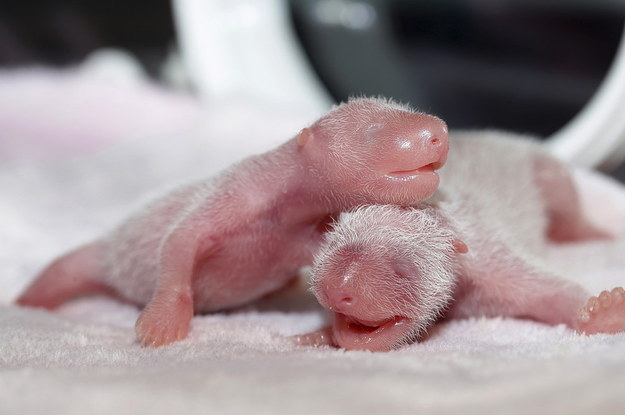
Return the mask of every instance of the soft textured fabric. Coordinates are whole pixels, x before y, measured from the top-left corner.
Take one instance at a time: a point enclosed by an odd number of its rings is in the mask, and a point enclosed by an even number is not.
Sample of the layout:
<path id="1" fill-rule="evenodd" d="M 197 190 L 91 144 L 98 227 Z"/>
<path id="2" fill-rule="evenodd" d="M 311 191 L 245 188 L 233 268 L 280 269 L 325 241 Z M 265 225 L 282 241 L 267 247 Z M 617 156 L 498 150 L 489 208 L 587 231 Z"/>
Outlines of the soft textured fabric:
<path id="1" fill-rule="evenodd" d="M 67 139 L 52 161 L 21 146 L 19 152 L 7 150 L 0 166 L 0 414 L 232 414 L 491 414 L 581 414 L 586 413 L 619 414 L 625 413 L 625 334 L 583 337 L 562 326 L 552 327 L 529 321 L 509 319 L 477 319 L 445 322 L 431 329 L 426 339 L 397 351 L 379 354 L 296 347 L 285 337 L 322 327 L 326 316 L 302 282 L 253 305 L 235 311 L 194 317 L 190 338 L 161 349 L 143 349 L 136 345 L 133 328 L 139 309 L 104 297 L 78 299 L 53 312 L 19 308 L 10 304 L 39 269 L 57 255 L 106 231 L 145 199 L 177 184 L 212 174 L 245 155 L 270 148 L 296 133 L 312 116 L 288 110 L 258 108 L 234 102 L 203 107 L 191 100 L 138 81 L 112 102 L 89 100 L 74 108 L 76 120 L 90 117 L 91 122 L 78 125 L 86 133 L 114 123 L 118 111 L 103 113 L 99 108 L 123 105 L 125 110 L 161 94 L 162 102 L 147 109 L 149 119 L 160 120 L 163 134 L 138 122 L 128 127 L 129 131 L 96 146 L 100 152 L 84 146 L 75 152 Z M 60 92 L 52 86 L 63 76 L 65 94 L 90 94 L 89 78 L 72 78 L 66 74 L 41 72 L 28 74 L 0 73 L 0 120 L 11 119 L 11 130 L 0 127 L 0 144 L 15 143 L 18 132 L 33 136 L 52 148 L 60 135 L 51 130 L 66 122 Z M 554 253 L 554 261 L 571 270 L 571 277 L 585 284 L 592 292 L 625 283 L 625 261 L 618 258 L 591 267 L 580 246 Z M 625 191 L 619 185 L 582 172 L 580 181 L 588 208 L 605 227 L 616 228 L 625 224 Z M 19 78 L 23 88 L 32 81 L 48 86 L 38 89 L 39 112 L 28 112 L 30 95 L 21 95 L 8 77 Z M 608 204 L 613 207 L 609 217 L 596 207 Z M 23 111 L 4 111 L 15 104 Z M 614 247 L 625 246 L 625 241 L 615 241 Z"/>

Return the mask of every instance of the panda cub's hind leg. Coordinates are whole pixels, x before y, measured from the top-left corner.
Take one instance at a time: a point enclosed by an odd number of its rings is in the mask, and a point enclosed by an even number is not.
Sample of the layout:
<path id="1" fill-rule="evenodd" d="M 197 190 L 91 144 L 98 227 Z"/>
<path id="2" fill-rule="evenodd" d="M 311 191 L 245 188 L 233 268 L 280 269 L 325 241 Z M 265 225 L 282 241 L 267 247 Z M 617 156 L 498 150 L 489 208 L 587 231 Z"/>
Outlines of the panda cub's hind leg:
<path id="1" fill-rule="evenodd" d="M 577 331 L 582 333 L 589 334 L 605 333 L 612 334 L 625 331 L 625 290 L 621 286 L 608 291 L 604 291 L 597 297 L 591 297 L 580 311 L 577 321 Z"/>

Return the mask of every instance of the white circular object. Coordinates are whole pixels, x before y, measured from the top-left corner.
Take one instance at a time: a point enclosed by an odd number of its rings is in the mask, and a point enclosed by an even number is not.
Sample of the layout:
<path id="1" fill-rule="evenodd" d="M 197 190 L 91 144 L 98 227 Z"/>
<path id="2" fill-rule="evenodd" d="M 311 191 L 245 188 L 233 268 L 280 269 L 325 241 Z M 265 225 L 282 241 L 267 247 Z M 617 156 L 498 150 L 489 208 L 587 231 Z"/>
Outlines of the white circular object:
<path id="1" fill-rule="evenodd" d="M 548 139 L 548 145 L 553 154 L 562 159 L 581 166 L 594 167 L 601 165 L 607 168 L 614 167 L 623 160 L 625 153 L 625 33 L 624 31 L 616 56 L 606 77 L 592 98 L 577 116 L 560 130 Z"/>
<path id="2" fill-rule="evenodd" d="M 239 95 L 260 99 L 278 105 L 308 108 L 319 113 L 327 110 L 332 102 L 303 55 L 302 49 L 297 43 L 289 22 L 286 0 L 173 0 L 179 42 L 189 75 L 201 96 L 206 99 L 222 98 L 226 96 Z M 606 78 L 588 104 L 567 124 L 546 141 L 551 152 L 559 158 L 577 165 L 589 167 L 613 167 L 625 159 L 625 31 L 617 53 Z M 322 5 L 335 5 L 340 3 L 328 2 Z M 333 12 L 328 15 L 341 15 Z"/>
<path id="3" fill-rule="evenodd" d="M 332 102 L 309 65 L 291 30 L 287 5 L 284 0 L 174 0 L 173 5 L 178 37 L 183 59 L 193 83 L 202 98 L 209 100 L 234 95 L 244 96 L 269 102 L 277 105 L 309 108 L 316 112 L 325 112 Z"/>

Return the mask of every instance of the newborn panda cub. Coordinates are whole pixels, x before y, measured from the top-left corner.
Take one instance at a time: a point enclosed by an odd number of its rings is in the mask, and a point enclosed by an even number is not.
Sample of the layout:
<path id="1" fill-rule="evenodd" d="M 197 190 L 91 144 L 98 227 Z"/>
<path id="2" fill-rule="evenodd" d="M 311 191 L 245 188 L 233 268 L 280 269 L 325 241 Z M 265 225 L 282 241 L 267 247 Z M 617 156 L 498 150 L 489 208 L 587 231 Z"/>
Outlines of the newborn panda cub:
<path id="1" fill-rule="evenodd" d="M 448 148 L 446 124 L 441 120 L 386 99 L 361 98 L 339 105 L 276 149 L 244 160 L 216 176 L 178 188 L 136 212 L 112 231 L 62 256 L 47 266 L 17 300 L 19 305 L 52 309 L 77 296 L 93 294 L 110 294 L 144 307 L 135 327 L 138 341 L 145 346 L 162 346 L 188 337 L 193 314 L 222 310 L 246 304 L 280 288 L 295 276 L 299 268 L 310 263 L 321 242 L 326 225 L 336 214 L 362 204 L 387 204 L 410 205 L 430 197 L 439 185 L 438 169 L 445 163 Z"/>
<path id="2" fill-rule="evenodd" d="M 313 268 L 313 290 L 322 305 L 334 312 L 333 328 L 295 338 L 302 344 L 332 344 L 348 349 L 387 351 L 419 337 L 439 317 L 463 318 L 477 316 L 503 316 L 528 318 L 550 324 L 564 324 L 583 333 L 613 333 L 625 329 L 625 301 L 620 287 L 592 298 L 582 287 L 565 279 L 566 275 L 550 264 L 546 252 L 550 245 L 604 238 L 609 237 L 586 217 L 568 168 L 545 153 L 540 145 L 529 139 L 508 134 L 480 132 L 451 135 L 448 163 L 441 171 L 441 183 L 436 195 L 427 201 L 428 206 L 405 208 L 394 206 L 373 206 L 359 209 L 343 215 L 327 237 Z"/>
<path id="3" fill-rule="evenodd" d="M 528 317 L 550 324 L 565 324 L 581 333 L 613 333 L 625 330 L 625 293 L 621 287 L 589 299 L 584 307 L 584 300 L 590 297 L 583 288 L 549 273 L 548 268 L 531 263 L 517 264 L 507 255 L 491 258 L 487 267 L 472 254 L 440 210 L 433 207 L 405 208 L 394 206 L 367 206 L 342 215 L 339 222 L 327 236 L 327 241 L 313 268 L 313 291 L 321 304 L 333 312 L 333 327 L 296 337 L 301 345 L 331 345 L 353 350 L 387 351 L 400 347 L 421 337 L 431 325 L 443 316 L 460 318 L 486 316 Z M 511 285 L 508 274 L 518 279 Z M 517 269 L 524 269 L 527 275 L 520 275 Z"/>

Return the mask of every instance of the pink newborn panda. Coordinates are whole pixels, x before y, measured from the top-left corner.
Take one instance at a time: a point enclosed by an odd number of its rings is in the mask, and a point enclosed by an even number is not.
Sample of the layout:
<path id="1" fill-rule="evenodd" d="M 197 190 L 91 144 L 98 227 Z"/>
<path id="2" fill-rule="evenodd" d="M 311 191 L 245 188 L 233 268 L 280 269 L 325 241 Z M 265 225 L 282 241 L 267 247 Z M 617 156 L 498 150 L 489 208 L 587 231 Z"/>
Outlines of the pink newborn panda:
<path id="1" fill-rule="evenodd" d="M 462 318 L 477 316 L 504 316 L 529 318 L 550 324 L 564 324 L 583 333 L 613 333 L 625 329 L 625 303 L 623 289 L 619 287 L 593 298 L 580 286 L 567 280 L 546 262 L 545 247 L 550 244 L 606 237 L 583 216 L 572 180 L 563 165 L 543 153 L 539 145 L 531 141 L 500 134 L 467 134 L 451 137 L 451 149 L 447 165 L 442 169 L 440 190 L 425 206 L 410 208 L 391 206 L 366 206 L 342 215 L 326 239 L 313 268 L 313 290 L 320 303 L 334 313 L 332 327 L 297 337 L 300 344 L 328 344 L 350 349 L 388 351 L 419 338 L 439 317 Z"/>
<path id="2" fill-rule="evenodd" d="M 46 268 L 17 300 L 18 304 L 51 309 L 76 296 L 103 293 L 115 295 L 145 307 L 136 324 L 136 335 L 141 345 L 158 346 L 186 338 L 194 313 L 216 311 L 242 305 L 280 288 L 293 278 L 300 267 L 310 264 L 322 241 L 322 234 L 334 215 L 359 205 L 384 203 L 410 205 L 430 197 L 438 187 L 439 178 L 436 172 L 446 161 L 448 147 L 446 126 L 442 120 L 383 99 L 355 99 L 337 107 L 275 150 L 245 160 L 214 178 L 183 187 L 157 200 L 132 216 L 113 231 L 57 259 Z"/>

